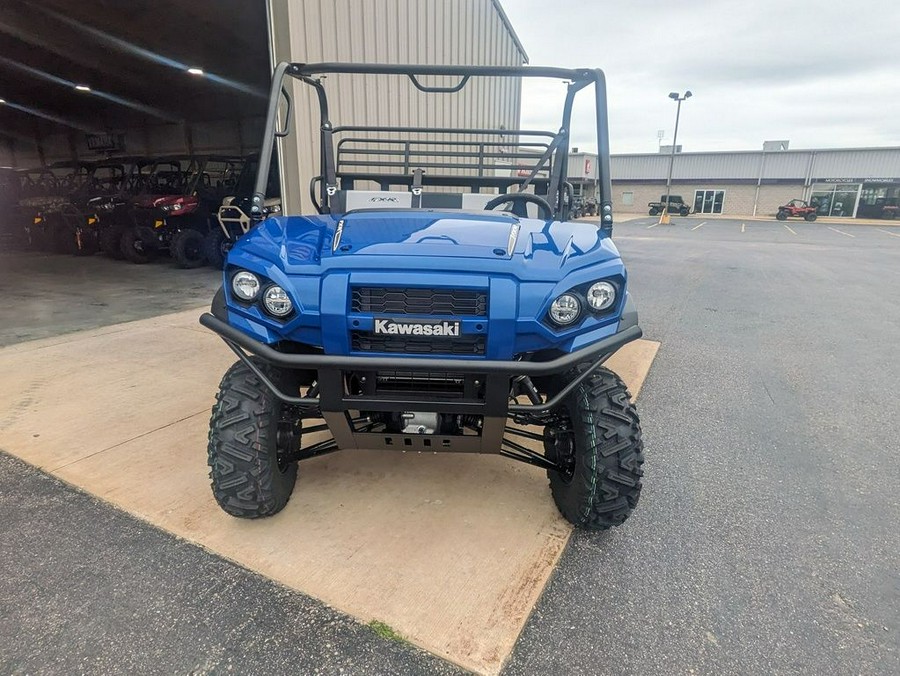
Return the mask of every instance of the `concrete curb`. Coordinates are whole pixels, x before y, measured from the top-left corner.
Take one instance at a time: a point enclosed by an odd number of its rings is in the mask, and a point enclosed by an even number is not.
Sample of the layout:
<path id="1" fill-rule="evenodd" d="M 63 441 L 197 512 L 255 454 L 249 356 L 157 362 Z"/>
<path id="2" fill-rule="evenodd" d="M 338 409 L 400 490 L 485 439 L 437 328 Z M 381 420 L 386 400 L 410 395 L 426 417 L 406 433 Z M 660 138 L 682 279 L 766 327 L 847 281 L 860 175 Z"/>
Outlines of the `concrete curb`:
<path id="1" fill-rule="evenodd" d="M 673 214 L 669 216 L 674 220 L 686 218 L 711 220 L 723 220 L 756 222 L 809 223 L 805 220 L 796 218 L 778 222 L 774 215 L 768 216 L 753 216 L 734 214 L 692 214 L 687 217 L 682 217 Z M 863 225 L 900 228 L 900 220 L 821 217 L 810 223 L 818 224 L 843 225 Z M 639 219 L 658 218 L 656 215 L 652 217 L 645 213 L 614 213 L 615 223 Z M 598 221 L 597 217 L 585 217 L 577 220 Z"/>

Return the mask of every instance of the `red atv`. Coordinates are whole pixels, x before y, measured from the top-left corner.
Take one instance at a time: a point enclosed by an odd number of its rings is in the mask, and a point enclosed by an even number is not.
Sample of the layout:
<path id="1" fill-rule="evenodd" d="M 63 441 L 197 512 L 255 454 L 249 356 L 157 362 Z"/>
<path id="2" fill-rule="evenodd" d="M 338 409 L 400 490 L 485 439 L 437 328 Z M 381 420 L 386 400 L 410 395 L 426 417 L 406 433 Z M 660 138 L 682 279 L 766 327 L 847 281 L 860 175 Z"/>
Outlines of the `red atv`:
<path id="1" fill-rule="evenodd" d="M 817 210 L 815 206 L 810 206 L 806 201 L 798 199 L 793 199 L 787 205 L 779 206 L 776 218 L 781 221 L 785 220 L 789 217 L 801 217 L 808 221 L 815 221 L 817 217 Z"/>
<path id="2" fill-rule="evenodd" d="M 895 199 L 892 198 L 884 201 L 880 215 L 880 218 L 892 220 L 900 216 L 900 206 Z"/>

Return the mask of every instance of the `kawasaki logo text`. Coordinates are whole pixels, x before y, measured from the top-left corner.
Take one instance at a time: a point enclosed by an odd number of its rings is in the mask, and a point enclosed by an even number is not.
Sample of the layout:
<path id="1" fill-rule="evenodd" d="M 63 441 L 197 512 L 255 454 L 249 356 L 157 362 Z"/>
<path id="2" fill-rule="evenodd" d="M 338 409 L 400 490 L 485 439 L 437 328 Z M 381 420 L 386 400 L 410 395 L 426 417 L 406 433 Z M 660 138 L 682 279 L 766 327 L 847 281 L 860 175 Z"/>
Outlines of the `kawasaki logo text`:
<path id="1" fill-rule="evenodd" d="M 431 323 L 400 322 L 388 319 L 376 319 L 374 325 L 374 334 L 399 335 L 434 336 L 441 336 L 458 337 L 460 333 L 460 323 L 447 321 Z"/>

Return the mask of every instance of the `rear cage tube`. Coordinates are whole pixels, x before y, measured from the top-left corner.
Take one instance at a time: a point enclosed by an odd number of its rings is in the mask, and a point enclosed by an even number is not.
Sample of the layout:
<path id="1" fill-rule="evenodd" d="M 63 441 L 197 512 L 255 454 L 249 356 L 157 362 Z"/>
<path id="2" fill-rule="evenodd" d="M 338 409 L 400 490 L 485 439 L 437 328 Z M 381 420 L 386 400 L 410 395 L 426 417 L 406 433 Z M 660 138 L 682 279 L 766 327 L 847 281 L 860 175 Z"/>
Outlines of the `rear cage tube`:
<path id="1" fill-rule="evenodd" d="M 526 135 L 530 132 L 511 130 L 381 127 L 334 127 L 330 121 L 327 97 L 320 76 L 331 74 L 399 75 L 408 77 L 417 89 L 425 93 L 451 94 L 462 90 L 472 77 L 551 78 L 568 82 L 561 125 L 550 144 L 525 180 L 492 181 L 484 184 L 504 190 L 504 183 L 508 186 L 520 183 L 519 192 L 534 181 L 544 165 L 549 163 L 549 176 L 541 181 L 547 186 L 547 198 L 554 210 L 554 218 L 566 219 L 571 186 L 567 181 L 570 124 L 574 97 L 579 91 L 593 83 L 595 92 L 597 147 L 598 195 L 600 226 L 606 236 L 611 236 L 613 223 L 606 85 L 604 73 L 599 69 L 573 69 L 527 66 L 462 66 L 391 64 L 331 63 L 308 64 L 280 62 L 274 70 L 256 181 L 251 202 L 251 216 L 255 221 L 263 218 L 267 178 L 272 158 L 274 140 L 289 133 L 292 104 L 290 93 L 284 85 L 284 77 L 289 75 L 313 87 L 316 92 L 320 110 L 320 176 L 310 178 L 310 193 L 314 192 L 315 182 L 319 182 L 319 200 L 313 200 L 321 214 L 330 212 L 330 198 L 337 190 L 339 176 L 335 159 L 334 134 L 339 131 L 360 130 L 382 132 L 397 131 L 446 133 Z M 454 86 L 426 86 L 418 79 L 423 76 L 448 76 L 461 78 Z M 278 127 L 280 98 L 285 97 L 287 104 L 283 129 Z M 478 177 L 465 177 L 477 191 Z"/>

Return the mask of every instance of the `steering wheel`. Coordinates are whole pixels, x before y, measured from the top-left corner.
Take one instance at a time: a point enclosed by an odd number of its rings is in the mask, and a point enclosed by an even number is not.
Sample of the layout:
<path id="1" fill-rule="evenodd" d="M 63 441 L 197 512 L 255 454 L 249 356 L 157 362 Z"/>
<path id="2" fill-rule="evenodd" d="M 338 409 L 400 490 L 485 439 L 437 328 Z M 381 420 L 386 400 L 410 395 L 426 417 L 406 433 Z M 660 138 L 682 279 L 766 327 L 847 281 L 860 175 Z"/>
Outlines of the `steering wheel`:
<path id="1" fill-rule="evenodd" d="M 485 204 L 484 210 L 494 210 L 499 206 L 508 203 L 512 203 L 511 213 L 522 218 L 528 218 L 526 204 L 531 203 L 535 204 L 539 207 L 540 217 L 544 220 L 551 220 L 553 217 L 553 209 L 545 198 L 534 194 L 521 192 L 519 193 L 511 193 L 498 195 Z"/>

